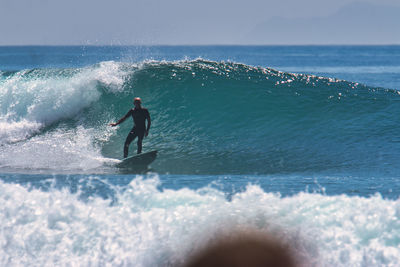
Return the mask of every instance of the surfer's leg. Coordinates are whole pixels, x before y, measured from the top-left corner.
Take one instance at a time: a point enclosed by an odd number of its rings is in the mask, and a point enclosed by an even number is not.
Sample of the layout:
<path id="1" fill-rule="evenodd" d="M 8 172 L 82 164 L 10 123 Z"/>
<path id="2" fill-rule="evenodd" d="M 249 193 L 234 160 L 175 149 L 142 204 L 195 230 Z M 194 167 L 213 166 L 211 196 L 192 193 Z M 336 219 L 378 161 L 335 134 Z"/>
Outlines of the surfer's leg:
<path id="1" fill-rule="evenodd" d="M 140 154 L 142 151 L 142 143 L 144 136 L 144 131 L 143 133 L 141 132 L 139 133 L 138 134 L 137 149 L 137 154 Z"/>
<path id="2" fill-rule="evenodd" d="M 126 158 L 128 156 L 129 146 L 131 142 L 135 139 L 137 135 L 136 135 L 134 130 L 132 130 L 128 135 L 125 142 L 124 147 L 124 158 Z"/>
<path id="3" fill-rule="evenodd" d="M 142 139 L 138 138 L 137 145 L 137 154 L 140 154 L 142 150 Z"/>

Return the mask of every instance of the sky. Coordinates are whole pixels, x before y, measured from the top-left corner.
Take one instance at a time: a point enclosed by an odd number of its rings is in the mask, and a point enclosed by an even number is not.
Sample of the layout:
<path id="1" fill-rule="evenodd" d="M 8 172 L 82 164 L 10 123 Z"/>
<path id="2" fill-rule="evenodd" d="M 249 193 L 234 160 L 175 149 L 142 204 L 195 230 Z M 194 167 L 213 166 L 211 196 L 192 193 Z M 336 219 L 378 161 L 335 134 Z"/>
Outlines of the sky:
<path id="1" fill-rule="evenodd" d="M 221 44 L 244 45 L 283 44 L 287 45 L 300 44 L 400 44 L 400 0 L 273 0 L 143 0 L 0 0 L 0 45 L 194 45 Z"/>

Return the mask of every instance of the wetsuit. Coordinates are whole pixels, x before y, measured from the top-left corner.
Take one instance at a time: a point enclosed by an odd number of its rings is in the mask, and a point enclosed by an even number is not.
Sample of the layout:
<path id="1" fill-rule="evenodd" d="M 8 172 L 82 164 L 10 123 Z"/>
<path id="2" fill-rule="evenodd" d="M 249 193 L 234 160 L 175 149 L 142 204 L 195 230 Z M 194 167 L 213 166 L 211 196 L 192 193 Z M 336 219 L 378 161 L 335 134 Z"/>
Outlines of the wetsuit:
<path id="1" fill-rule="evenodd" d="M 130 143 L 137 137 L 138 137 L 137 148 L 137 153 L 140 154 L 142 150 L 142 141 L 144 137 L 146 131 L 146 127 L 145 123 L 146 119 L 150 122 L 150 115 L 147 109 L 145 108 L 134 108 L 130 110 L 129 111 L 120 121 L 121 122 L 127 118 L 127 117 L 132 116 L 134 122 L 134 126 L 129 133 L 126 139 L 124 146 L 124 158 L 128 157 L 128 152 Z"/>

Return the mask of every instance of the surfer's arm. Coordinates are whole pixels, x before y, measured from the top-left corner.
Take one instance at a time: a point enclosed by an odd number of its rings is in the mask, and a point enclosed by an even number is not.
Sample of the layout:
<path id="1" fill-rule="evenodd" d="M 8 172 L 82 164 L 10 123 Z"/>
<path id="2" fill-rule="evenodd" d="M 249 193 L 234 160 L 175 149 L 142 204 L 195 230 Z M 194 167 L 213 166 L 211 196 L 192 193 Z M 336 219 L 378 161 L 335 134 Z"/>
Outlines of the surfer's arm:
<path id="1" fill-rule="evenodd" d="M 147 112 L 147 126 L 145 134 L 146 138 L 147 137 L 150 129 L 151 124 L 151 120 L 149 112 Z"/>
<path id="2" fill-rule="evenodd" d="M 128 113 L 115 123 L 112 123 L 108 125 L 115 127 L 113 126 L 116 126 L 126 120 L 131 114 L 132 110 L 131 109 Z"/>

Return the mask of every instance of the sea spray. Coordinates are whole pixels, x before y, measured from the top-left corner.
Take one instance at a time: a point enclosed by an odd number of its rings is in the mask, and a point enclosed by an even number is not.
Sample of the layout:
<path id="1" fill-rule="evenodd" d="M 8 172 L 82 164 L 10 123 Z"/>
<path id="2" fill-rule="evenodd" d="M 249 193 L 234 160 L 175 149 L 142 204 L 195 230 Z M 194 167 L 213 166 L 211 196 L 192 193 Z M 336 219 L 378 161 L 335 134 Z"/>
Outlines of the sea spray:
<path id="1" fill-rule="evenodd" d="M 400 228 L 399 222 L 400 210 L 399 201 L 383 199 L 379 194 L 369 197 L 351 197 L 344 195 L 330 196 L 308 193 L 301 193 L 283 197 L 279 194 L 265 192 L 257 185 L 248 185 L 244 191 L 235 193 L 229 201 L 223 192 L 208 186 L 194 190 L 183 188 L 174 190 L 163 188 L 157 175 L 151 175 L 146 177 L 137 176 L 126 186 L 114 187 L 115 201 L 94 195 L 83 199 L 79 196 L 84 192 L 79 190 L 74 193 L 67 189 L 51 189 L 45 191 L 33 188 L 29 189 L 18 184 L 0 182 L 1 221 L 0 242 L 1 246 L 0 261 L 1 265 L 18 265 L 43 266 L 77 264 L 81 266 L 98 265 L 109 265 L 163 266 L 183 260 L 188 254 L 202 246 L 220 234 L 230 234 L 229 230 L 251 228 L 276 235 L 292 245 L 302 257 L 310 259 L 318 266 L 359 266 L 380 265 L 395 266 L 399 260 Z M 99 179 L 94 176 L 87 179 Z"/>
<path id="2" fill-rule="evenodd" d="M 4 124 L 10 124 L 10 129 L 2 127 L 0 134 L 7 137 L 0 139 L 1 145 L 19 138 L 11 139 L 7 136 L 15 135 L 27 138 L 32 133 L 37 133 L 40 127 L 47 126 L 60 121 L 74 117 L 99 99 L 102 93 L 99 90 L 99 86 L 106 86 L 110 91 L 115 90 L 120 90 L 123 84 L 125 72 L 120 71 L 121 65 L 111 62 L 104 62 L 95 66 L 79 69 L 39 69 L 19 71 L 0 79 L 0 109 L 1 113 L 0 122 Z M 17 133 L 19 128 L 21 133 Z"/>

